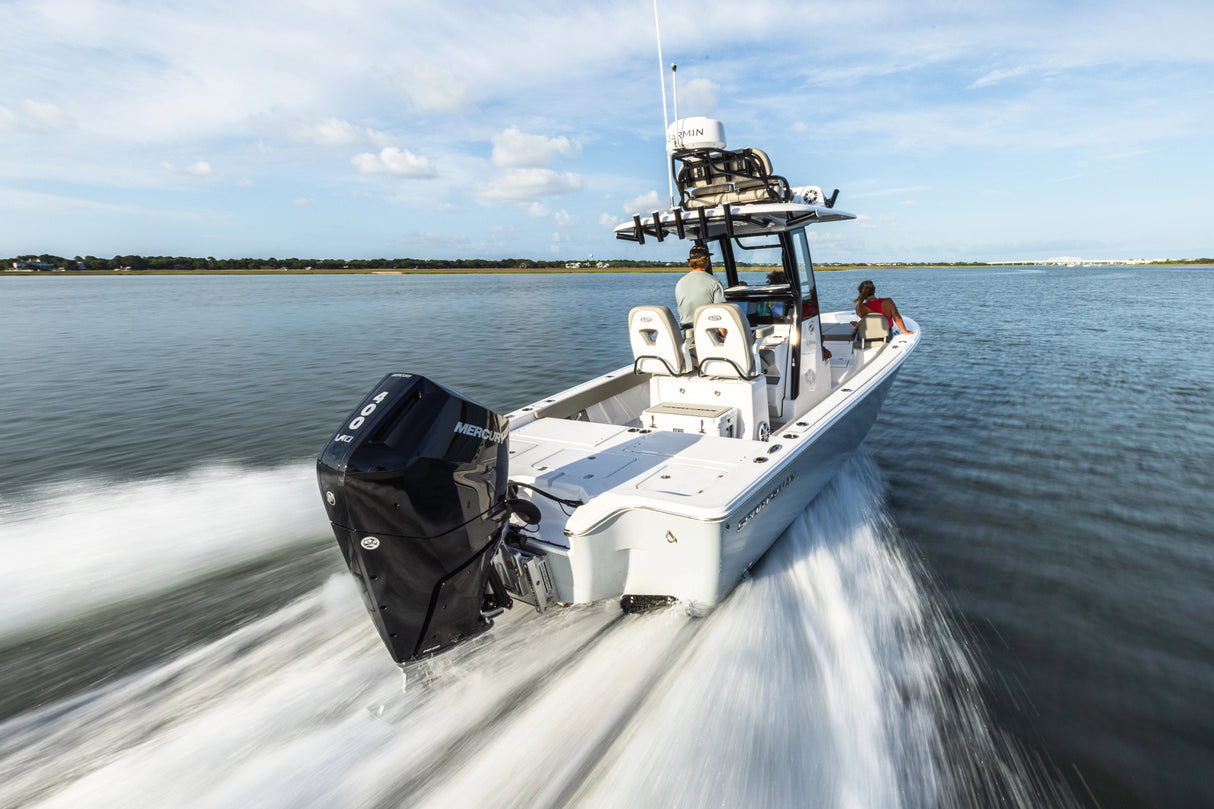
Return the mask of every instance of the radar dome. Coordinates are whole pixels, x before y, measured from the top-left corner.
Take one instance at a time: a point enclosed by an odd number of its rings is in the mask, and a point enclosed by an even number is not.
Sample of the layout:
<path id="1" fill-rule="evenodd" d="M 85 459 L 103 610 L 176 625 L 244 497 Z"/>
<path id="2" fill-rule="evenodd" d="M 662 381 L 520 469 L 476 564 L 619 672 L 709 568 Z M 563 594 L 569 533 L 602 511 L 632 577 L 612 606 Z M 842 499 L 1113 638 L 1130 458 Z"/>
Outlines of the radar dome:
<path id="1" fill-rule="evenodd" d="M 707 148 L 723 150 L 726 148 L 726 138 L 723 124 L 719 121 L 705 117 L 689 117 L 677 120 L 670 125 L 667 134 L 667 150 L 669 154 L 679 149 Z"/>

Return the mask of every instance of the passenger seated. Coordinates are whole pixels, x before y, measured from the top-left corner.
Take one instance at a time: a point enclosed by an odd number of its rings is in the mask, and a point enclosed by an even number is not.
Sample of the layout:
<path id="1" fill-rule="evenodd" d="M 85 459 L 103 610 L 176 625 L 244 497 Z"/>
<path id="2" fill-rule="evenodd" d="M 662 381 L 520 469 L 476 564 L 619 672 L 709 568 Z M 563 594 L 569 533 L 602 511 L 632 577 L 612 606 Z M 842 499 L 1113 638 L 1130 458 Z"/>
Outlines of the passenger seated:
<path id="1" fill-rule="evenodd" d="M 859 294 L 854 302 L 857 315 L 861 317 L 870 313 L 875 313 L 884 316 L 890 329 L 896 324 L 901 333 L 909 335 L 915 333 L 908 330 L 892 298 L 875 298 L 875 284 L 870 280 L 865 280 L 860 283 L 858 290 Z"/>
<path id="2" fill-rule="evenodd" d="M 861 348 L 869 348 L 875 343 L 883 343 L 888 342 L 892 335 L 884 317 L 877 313 L 868 313 L 857 323 L 853 339 Z"/>
<path id="3" fill-rule="evenodd" d="M 715 303 L 723 303 L 725 299 L 723 286 L 711 273 L 711 262 L 708 247 L 698 243 L 691 248 L 688 261 L 691 270 L 680 279 L 676 287 L 676 296 L 680 323 L 685 330 L 693 327 L 697 309 L 702 306 Z"/>

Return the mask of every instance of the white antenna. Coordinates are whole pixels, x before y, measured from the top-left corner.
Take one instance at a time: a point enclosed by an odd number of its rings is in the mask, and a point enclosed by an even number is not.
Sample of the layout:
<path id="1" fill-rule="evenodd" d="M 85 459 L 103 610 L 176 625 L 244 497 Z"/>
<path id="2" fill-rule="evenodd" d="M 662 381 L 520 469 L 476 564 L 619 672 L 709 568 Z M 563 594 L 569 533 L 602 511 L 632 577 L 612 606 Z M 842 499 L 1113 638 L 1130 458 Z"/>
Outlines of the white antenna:
<path id="1" fill-rule="evenodd" d="M 675 122 L 679 121 L 679 116 L 677 102 L 677 64 L 671 62 L 673 102 Z"/>
<path id="2" fill-rule="evenodd" d="M 667 110 L 664 76 L 665 66 L 661 48 L 661 39 L 658 9 L 658 0 L 654 0 L 655 29 L 657 37 L 659 68 L 662 95 L 664 127 L 663 132 L 663 151 L 665 155 L 665 142 L 669 132 L 669 120 Z M 674 201 L 673 178 L 669 161 L 664 170 L 668 177 L 670 207 L 674 208 Z"/>

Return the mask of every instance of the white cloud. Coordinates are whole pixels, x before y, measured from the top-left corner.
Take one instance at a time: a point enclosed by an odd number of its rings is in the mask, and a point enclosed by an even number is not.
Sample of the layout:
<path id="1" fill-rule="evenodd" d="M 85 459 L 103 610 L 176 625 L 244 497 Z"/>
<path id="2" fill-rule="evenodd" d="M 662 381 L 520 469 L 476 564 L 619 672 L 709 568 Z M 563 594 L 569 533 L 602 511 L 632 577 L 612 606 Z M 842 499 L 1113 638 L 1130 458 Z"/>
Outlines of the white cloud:
<path id="1" fill-rule="evenodd" d="M 853 193 L 848 195 L 852 198 L 862 198 L 901 194 L 927 190 L 928 186 L 918 185 L 920 186 L 914 186 L 884 189 L 873 191 Z"/>
<path id="2" fill-rule="evenodd" d="M 1134 149 L 1113 154 L 1100 155 L 1097 159 L 1104 161 L 1116 161 L 1125 160 L 1150 154 L 1156 150 L 1150 149 Z"/>
<path id="3" fill-rule="evenodd" d="M 991 71 L 981 77 L 966 87 L 966 89 L 975 89 L 993 85 L 1009 79 L 1021 77 L 1029 73 L 1031 69 L 1026 65 L 1021 65 L 1016 67 Z"/>
<path id="4" fill-rule="evenodd" d="M 208 162 L 199 160 L 185 167 L 179 167 L 174 163 L 166 161 L 161 162 L 160 167 L 175 174 L 183 174 L 198 178 L 206 178 L 214 176 L 214 170 Z"/>
<path id="5" fill-rule="evenodd" d="M 21 107 L 28 117 L 34 121 L 37 126 L 46 129 L 58 129 L 65 128 L 70 125 L 69 119 L 56 105 L 49 103 L 43 103 L 27 100 L 22 102 Z"/>
<path id="6" fill-rule="evenodd" d="M 478 195 L 483 200 L 493 202 L 531 203 L 540 197 L 565 194 L 580 191 L 583 186 L 583 179 L 578 175 L 567 172 L 561 173 L 548 169 L 534 168 L 521 168 L 510 170 L 480 189 Z"/>
<path id="7" fill-rule="evenodd" d="M 533 218 L 548 218 L 551 214 L 547 207 L 541 202 L 536 201 L 530 204 L 527 208 L 527 214 Z"/>
<path id="8" fill-rule="evenodd" d="M 55 104 L 28 100 L 19 103 L 18 113 L 0 105 L 0 130 L 21 131 L 43 133 L 66 129 L 72 126 L 71 120 Z"/>
<path id="9" fill-rule="evenodd" d="M 411 65 L 404 70 L 404 76 L 401 83 L 405 94 L 416 108 L 424 112 L 455 114 L 467 111 L 472 105 L 468 81 L 454 74 L 450 69 L 434 65 Z"/>
<path id="10" fill-rule="evenodd" d="M 581 144 L 570 140 L 565 137 L 553 138 L 521 132 L 515 125 L 492 137 L 493 148 L 492 159 L 495 165 L 506 167 L 542 167 L 553 163 L 560 157 L 575 157 L 581 154 Z"/>
<path id="11" fill-rule="evenodd" d="M 625 220 L 621 217 L 608 213 L 602 213 L 599 217 L 598 221 L 600 226 L 608 228 L 613 228 Z"/>
<path id="12" fill-rule="evenodd" d="M 338 146 L 365 145 L 385 147 L 391 139 L 387 134 L 367 127 L 359 127 L 347 121 L 332 117 L 313 121 L 292 123 L 288 128 L 288 135 L 292 140 L 315 143 L 324 146 Z"/>
<path id="13" fill-rule="evenodd" d="M 403 177 L 424 178 L 435 176 L 435 172 L 427 158 L 395 147 L 385 147 L 378 155 L 371 153 L 361 153 L 350 160 L 359 172 L 371 174 L 386 174 Z"/>
<path id="14" fill-rule="evenodd" d="M 679 88 L 680 116 L 694 115 L 711 116 L 717 113 L 719 85 L 707 79 L 697 78 Z"/>
<path id="15" fill-rule="evenodd" d="M 643 212 L 647 213 L 664 208 L 664 203 L 656 190 L 652 190 L 644 194 L 624 203 L 622 207 L 625 212 L 630 215 L 639 212 Z"/>
<path id="16" fill-rule="evenodd" d="M 557 226 L 564 228 L 572 227 L 578 224 L 579 219 L 575 216 L 569 214 L 566 210 L 563 209 L 556 213 L 553 217 Z"/>
<path id="17" fill-rule="evenodd" d="M 174 210 L 156 207 L 107 202 L 8 188 L 0 188 L 0 210 L 11 210 L 17 213 L 61 216 L 70 215 L 83 217 L 104 218 L 108 221 L 120 221 L 132 219 L 162 221 L 168 220 L 196 224 L 204 218 L 195 212 Z"/>
<path id="18" fill-rule="evenodd" d="M 299 206 L 304 206 L 311 205 L 316 203 L 316 199 L 304 197 L 300 197 L 293 200 L 291 204 Z"/>

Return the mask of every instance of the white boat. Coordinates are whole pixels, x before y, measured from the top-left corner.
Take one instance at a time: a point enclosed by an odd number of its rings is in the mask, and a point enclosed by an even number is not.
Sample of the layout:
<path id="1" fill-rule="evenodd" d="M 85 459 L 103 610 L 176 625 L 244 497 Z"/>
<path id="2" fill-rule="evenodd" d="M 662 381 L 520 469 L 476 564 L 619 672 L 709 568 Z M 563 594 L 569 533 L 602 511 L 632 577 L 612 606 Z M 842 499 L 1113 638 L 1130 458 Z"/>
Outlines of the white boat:
<path id="1" fill-rule="evenodd" d="M 638 214 L 615 229 L 616 238 L 644 244 L 677 240 L 708 245 L 725 280 L 725 303 L 700 307 L 688 329 L 659 301 L 639 301 L 609 339 L 630 341 L 634 363 L 502 416 L 417 375 L 390 374 L 362 401 L 318 457 L 318 477 L 336 536 L 383 640 L 398 663 L 429 656 L 489 628 L 496 613 L 518 600 L 543 610 L 615 598 L 630 612 L 678 601 L 699 612 L 721 601 L 866 438 L 898 370 L 922 337 L 916 323 L 904 317 L 911 334 L 891 334 L 884 316 L 819 311 L 806 228 L 853 218 L 815 187 L 791 188 L 759 149 L 727 150 L 719 122 L 685 118 L 670 127 L 670 149 L 680 200 L 668 210 Z M 742 262 L 765 251 L 780 263 L 762 286 L 741 281 Z"/>

